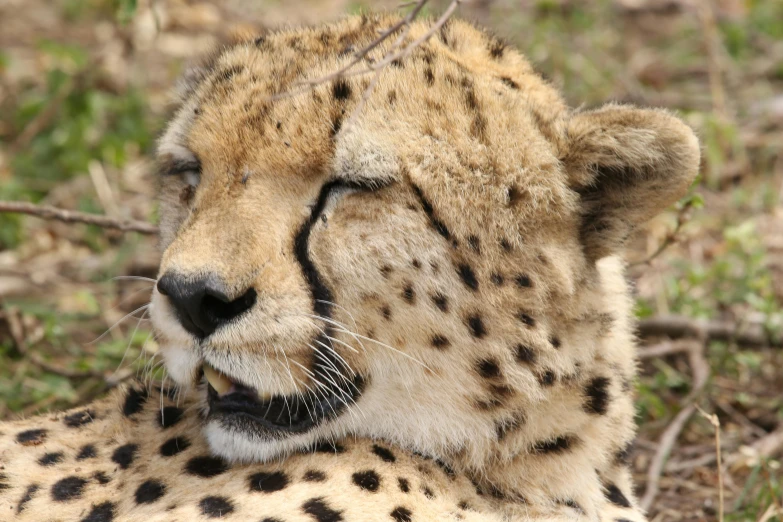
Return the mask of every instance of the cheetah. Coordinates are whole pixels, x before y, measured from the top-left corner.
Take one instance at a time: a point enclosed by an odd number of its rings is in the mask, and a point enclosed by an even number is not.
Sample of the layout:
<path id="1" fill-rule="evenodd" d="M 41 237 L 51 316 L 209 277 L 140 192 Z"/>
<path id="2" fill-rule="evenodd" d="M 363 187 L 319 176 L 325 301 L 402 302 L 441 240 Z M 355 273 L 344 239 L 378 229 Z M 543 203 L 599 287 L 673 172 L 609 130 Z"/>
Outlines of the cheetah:
<path id="1" fill-rule="evenodd" d="M 401 18 L 383 14 L 355 16 L 319 27 L 283 30 L 228 46 L 185 74 L 179 86 L 176 111 L 158 145 L 162 263 L 151 301 L 151 317 L 172 389 L 133 385 L 85 408 L 0 424 L 0 515 L 3 519 L 80 521 L 225 519 L 273 522 L 432 521 L 643 521 L 625 461 L 635 432 L 632 388 L 636 366 L 630 295 L 620 254 L 633 229 L 684 195 L 698 172 L 700 151 L 692 129 L 666 111 L 614 104 L 592 109 L 572 110 L 517 51 L 470 23 L 453 19 L 425 38 L 435 22 L 415 21 L 401 37 L 404 46 L 423 40 L 376 75 L 333 75 Z M 393 38 L 370 49 L 365 62 L 379 63 L 392 52 Z"/>

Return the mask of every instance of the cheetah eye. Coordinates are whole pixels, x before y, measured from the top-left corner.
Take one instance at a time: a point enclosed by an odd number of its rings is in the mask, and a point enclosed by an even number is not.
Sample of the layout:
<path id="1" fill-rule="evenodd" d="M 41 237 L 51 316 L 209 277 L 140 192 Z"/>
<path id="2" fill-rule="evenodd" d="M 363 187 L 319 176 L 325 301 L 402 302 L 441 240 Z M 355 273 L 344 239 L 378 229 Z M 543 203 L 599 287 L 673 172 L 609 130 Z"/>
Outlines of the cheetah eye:
<path id="1" fill-rule="evenodd" d="M 196 159 L 187 159 L 185 160 L 171 160 L 166 165 L 161 168 L 161 175 L 164 177 L 180 177 L 189 187 L 195 187 L 199 184 L 201 176 L 201 163 Z"/>

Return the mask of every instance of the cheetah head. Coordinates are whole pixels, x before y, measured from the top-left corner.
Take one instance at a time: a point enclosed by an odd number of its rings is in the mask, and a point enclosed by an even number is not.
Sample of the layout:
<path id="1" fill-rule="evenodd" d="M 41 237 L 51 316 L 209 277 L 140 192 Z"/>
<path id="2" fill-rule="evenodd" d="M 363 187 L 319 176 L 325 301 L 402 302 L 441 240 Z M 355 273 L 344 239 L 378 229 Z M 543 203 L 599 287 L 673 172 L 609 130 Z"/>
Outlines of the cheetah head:
<path id="1" fill-rule="evenodd" d="M 596 355 L 619 319 L 601 280 L 600 260 L 616 252 L 634 228 L 683 194 L 697 171 L 698 147 L 691 131 L 677 119 L 660 111 L 613 105 L 590 111 L 572 112 L 520 55 L 470 25 L 456 21 L 377 76 L 355 75 L 309 84 L 343 67 L 396 19 L 381 16 L 352 18 L 319 28 L 279 32 L 226 48 L 183 78 L 177 110 L 159 144 L 162 263 L 150 311 L 168 374 L 182 387 L 195 387 L 205 400 L 204 430 L 215 453 L 236 461 L 268 460 L 344 435 L 377 437 L 436 456 L 468 451 L 483 459 L 492 440 L 519 421 L 519 411 L 545 411 L 558 382 L 589 376 Z M 619 375 L 631 375 L 633 362 L 619 357 L 616 363 Z M 369 58 L 378 62 L 389 52 L 390 42 L 374 49 Z M 407 42 L 427 32 L 427 23 L 413 24 Z"/>

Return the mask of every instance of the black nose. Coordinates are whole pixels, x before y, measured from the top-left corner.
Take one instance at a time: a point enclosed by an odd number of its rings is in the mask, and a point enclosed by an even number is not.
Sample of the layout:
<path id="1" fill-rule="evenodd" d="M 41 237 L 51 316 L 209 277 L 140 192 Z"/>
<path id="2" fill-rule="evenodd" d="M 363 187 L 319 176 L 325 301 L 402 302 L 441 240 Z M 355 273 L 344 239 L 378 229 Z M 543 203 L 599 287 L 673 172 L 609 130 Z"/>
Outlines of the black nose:
<path id="1" fill-rule="evenodd" d="M 236 299 L 231 300 L 227 295 L 225 286 L 217 276 L 213 275 L 202 277 L 187 277 L 175 272 L 167 272 L 157 281 L 157 288 L 160 293 L 167 296 L 176 311 L 178 319 L 184 328 L 198 337 L 203 338 L 209 336 L 220 326 L 237 317 L 251 308 L 255 304 L 257 293 L 252 287 Z"/>

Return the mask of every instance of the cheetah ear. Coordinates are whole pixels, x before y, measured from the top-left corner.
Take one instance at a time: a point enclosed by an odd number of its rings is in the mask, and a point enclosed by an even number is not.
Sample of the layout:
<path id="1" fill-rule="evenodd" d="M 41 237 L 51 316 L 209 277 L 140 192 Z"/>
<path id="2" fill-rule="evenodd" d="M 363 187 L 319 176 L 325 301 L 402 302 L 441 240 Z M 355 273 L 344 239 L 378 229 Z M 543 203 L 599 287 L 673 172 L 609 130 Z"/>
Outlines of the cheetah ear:
<path id="1" fill-rule="evenodd" d="M 662 110 L 640 109 L 628 106 L 610 105 L 596 110 L 574 113 L 567 124 L 567 148 L 561 159 L 567 170 L 571 187 L 581 196 L 581 236 L 587 257 L 596 260 L 619 251 L 634 229 L 676 201 L 684 195 L 698 173 L 700 154 L 698 141 L 691 128 L 677 118 Z"/>

